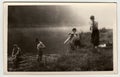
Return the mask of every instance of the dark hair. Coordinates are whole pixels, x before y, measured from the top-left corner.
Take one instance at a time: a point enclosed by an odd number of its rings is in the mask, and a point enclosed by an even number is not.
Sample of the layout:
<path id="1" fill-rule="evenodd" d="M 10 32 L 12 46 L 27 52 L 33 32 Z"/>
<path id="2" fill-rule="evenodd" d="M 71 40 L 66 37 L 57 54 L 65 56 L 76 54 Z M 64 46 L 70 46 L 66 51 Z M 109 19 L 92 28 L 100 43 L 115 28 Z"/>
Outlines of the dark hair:
<path id="1" fill-rule="evenodd" d="M 35 42 L 38 42 L 40 40 L 37 38 L 36 37 Z"/>
<path id="2" fill-rule="evenodd" d="M 92 15 L 91 14 L 90 19 L 94 19 L 96 18 Z"/>
<path id="3" fill-rule="evenodd" d="M 13 47 L 17 47 L 19 45 L 15 44 L 14 43 Z"/>
<path id="4" fill-rule="evenodd" d="M 74 28 L 73 27 L 72 31 L 76 31 L 78 29 Z"/>

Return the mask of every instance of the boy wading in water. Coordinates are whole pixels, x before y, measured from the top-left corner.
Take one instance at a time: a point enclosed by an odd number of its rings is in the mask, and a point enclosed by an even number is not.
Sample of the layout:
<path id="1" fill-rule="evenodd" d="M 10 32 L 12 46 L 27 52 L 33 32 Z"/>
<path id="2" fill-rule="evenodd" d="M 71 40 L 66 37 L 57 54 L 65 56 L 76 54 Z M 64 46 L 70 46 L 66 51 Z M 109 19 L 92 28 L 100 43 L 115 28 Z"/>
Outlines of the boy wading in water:
<path id="1" fill-rule="evenodd" d="M 45 47 L 45 46 L 42 42 L 37 39 L 36 39 L 37 51 L 37 61 L 40 62 L 42 61 L 43 51 L 43 50 Z"/>
<path id="2" fill-rule="evenodd" d="M 99 22 L 95 21 L 95 17 L 94 16 L 90 16 L 90 18 L 91 22 L 92 20 L 90 29 L 92 32 L 91 37 L 91 41 L 95 49 L 96 48 L 97 48 L 99 44 L 99 36 L 98 23 Z"/>
<path id="3" fill-rule="evenodd" d="M 20 47 L 16 44 L 14 44 L 13 47 L 12 54 L 13 64 L 15 69 L 18 68 L 21 57 L 21 51 Z"/>

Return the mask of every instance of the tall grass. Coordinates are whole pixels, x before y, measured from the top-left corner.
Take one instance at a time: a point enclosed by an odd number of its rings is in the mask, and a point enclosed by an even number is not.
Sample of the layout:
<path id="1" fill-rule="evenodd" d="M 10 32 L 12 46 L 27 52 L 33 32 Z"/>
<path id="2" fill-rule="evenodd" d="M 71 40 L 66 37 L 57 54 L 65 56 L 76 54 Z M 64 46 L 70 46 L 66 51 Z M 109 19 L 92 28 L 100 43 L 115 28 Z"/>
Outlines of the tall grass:
<path id="1" fill-rule="evenodd" d="M 67 33 L 68 35 L 69 31 L 53 30 L 44 30 L 38 29 L 34 28 L 36 29 L 10 29 L 8 35 L 9 36 L 8 43 L 8 51 L 9 55 L 11 54 L 12 46 L 14 43 L 18 43 L 21 48 L 23 53 L 26 56 L 23 56 L 23 60 L 25 60 L 25 63 L 22 64 L 18 70 L 19 71 L 112 71 L 113 69 L 113 49 L 111 48 L 100 48 L 96 49 L 92 48 L 92 45 L 90 41 L 91 33 L 88 32 L 84 33 L 81 34 L 82 37 L 81 40 L 82 45 L 81 48 L 74 51 L 66 55 L 65 53 L 66 51 L 65 45 L 64 47 L 63 42 L 67 37 Z M 36 48 L 34 43 L 34 39 L 37 37 L 39 37 L 45 44 L 47 48 L 44 51 L 44 56 L 50 54 L 56 54 L 60 56 L 61 57 L 54 57 L 57 58 L 57 61 L 48 61 L 44 63 L 44 60 L 42 63 L 38 63 L 36 60 Z M 101 32 L 100 30 L 100 41 L 105 42 L 109 41 L 112 42 L 113 40 L 112 30 L 108 30 L 104 32 Z M 8 67 L 9 72 L 14 70 L 9 70 L 9 68 L 11 68 L 11 66 L 9 62 Z M 53 59 L 48 59 L 51 60 Z"/>

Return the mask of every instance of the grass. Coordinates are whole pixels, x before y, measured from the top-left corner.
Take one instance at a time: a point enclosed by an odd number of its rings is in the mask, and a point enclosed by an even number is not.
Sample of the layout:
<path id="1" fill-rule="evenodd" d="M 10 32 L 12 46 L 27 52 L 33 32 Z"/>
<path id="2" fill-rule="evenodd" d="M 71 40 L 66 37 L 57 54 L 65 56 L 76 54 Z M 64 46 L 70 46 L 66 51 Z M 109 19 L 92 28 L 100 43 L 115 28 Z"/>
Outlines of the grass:
<path id="1" fill-rule="evenodd" d="M 96 49 L 92 48 L 92 44 L 90 42 L 90 33 L 88 32 L 82 34 L 82 36 L 81 40 L 82 46 L 81 48 L 76 50 L 69 54 L 65 54 L 66 50 L 63 44 L 62 44 L 64 40 L 67 36 L 66 37 L 65 33 L 67 34 L 67 30 L 66 32 L 61 32 L 59 29 L 56 33 L 56 29 L 55 31 L 44 32 L 40 33 L 39 30 L 34 31 L 28 30 L 27 31 L 15 30 L 18 32 L 14 33 L 12 33 L 16 31 L 14 30 L 13 32 L 9 30 L 10 31 L 9 33 L 11 36 L 9 40 L 9 45 L 11 45 L 16 41 L 21 43 L 21 46 L 24 51 L 24 56 L 22 56 L 23 62 L 24 63 L 21 63 L 19 68 L 15 69 L 17 70 L 12 69 L 12 64 L 11 66 L 10 59 L 8 65 L 8 70 L 11 71 L 112 71 L 113 69 L 113 49 L 111 48 L 100 48 Z M 34 34 L 36 34 L 36 36 L 41 35 L 39 36 L 43 35 L 45 36 L 40 38 L 46 43 L 47 47 L 44 53 L 43 62 L 39 63 L 36 60 L 36 55 L 34 45 L 32 40 L 33 40 L 35 36 Z M 100 31 L 100 41 L 105 42 L 106 42 L 109 40 L 111 43 L 113 39 L 112 30 L 108 30 L 104 32 Z M 11 46 L 9 46 L 8 52 L 11 53 L 10 50 L 11 50 Z M 21 37 L 23 38 L 17 38 L 17 41 L 15 37 L 16 36 Z M 47 38 L 48 34 L 49 35 L 52 35 L 48 37 L 50 38 Z M 58 35 L 61 36 L 58 40 Z M 28 39 L 24 39 L 25 36 Z M 52 54 L 56 54 L 56 58 L 54 55 Z M 22 42 L 18 40 L 23 40 Z M 20 33 L 20 35 L 16 34 L 19 33 Z M 26 33 L 23 33 L 24 32 Z M 44 38 L 46 39 L 43 39 Z"/>
<path id="2" fill-rule="evenodd" d="M 101 49 L 95 49 L 97 50 L 89 49 L 79 49 L 78 52 L 75 52 L 69 55 L 65 55 L 63 56 L 59 59 L 58 60 L 56 68 L 57 68 L 61 71 L 106 71 L 110 70 L 109 71 L 113 70 L 112 67 L 113 66 L 112 63 L 112 56 L 108 55 L 110 56 L 105 56 L 108 54 L 104 54 L 102 53 L 108 51 L 106 52 L 110 52 L 108 53 L 113 52 L 107 49 L 105 49 L 101 51 Z"/>

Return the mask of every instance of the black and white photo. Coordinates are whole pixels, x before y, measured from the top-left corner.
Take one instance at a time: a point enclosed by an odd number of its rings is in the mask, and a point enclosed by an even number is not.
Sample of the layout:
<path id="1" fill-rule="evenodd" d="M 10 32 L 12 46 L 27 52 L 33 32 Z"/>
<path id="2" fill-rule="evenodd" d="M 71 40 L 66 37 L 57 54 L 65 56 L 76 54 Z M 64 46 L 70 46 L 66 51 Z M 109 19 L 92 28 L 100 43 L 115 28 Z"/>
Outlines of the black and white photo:
<path id="1" fill-rule="evenodd" d="M 4 26 L 4 50 L 5 66 L 5 70 L 9 73 L 30 72 L 35 73 L 37 72 L 38 74 L 42 72 L 46 73 L 47 72 L 51 73 L 55 72 L 60 73 L 58 72 L 68 73 L 75 72 L 79 73 L 84 72 L 92 73 L 97 72 L 115 73 L 117 69 L 117 62 L 116 64 L 117 59 L 116 30 L 117 26 L 116 7 L 116 3 L 5 3 L 5 7 Z"/>

